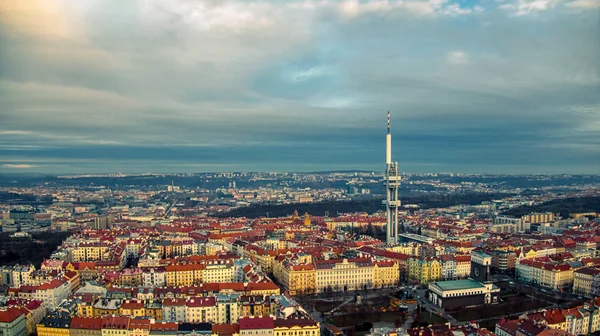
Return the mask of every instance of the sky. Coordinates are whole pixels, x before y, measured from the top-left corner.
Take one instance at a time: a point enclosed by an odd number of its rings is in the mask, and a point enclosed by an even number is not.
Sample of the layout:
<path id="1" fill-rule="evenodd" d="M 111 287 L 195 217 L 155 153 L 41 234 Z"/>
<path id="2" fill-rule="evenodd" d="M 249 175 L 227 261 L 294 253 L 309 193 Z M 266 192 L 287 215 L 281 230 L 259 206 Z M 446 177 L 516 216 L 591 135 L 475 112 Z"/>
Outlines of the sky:
<path id="1" fill-rule="evenodd" d="M 255 171 L 384 170 L 387 110 L 392 114 L 393 156 L 403 172 L 528 173 L 600 173 L 600 0 L 303 0 L 295 1 L 203 0 L 4 0 L 0 2 L 0 173 L 55 173 Z"/>

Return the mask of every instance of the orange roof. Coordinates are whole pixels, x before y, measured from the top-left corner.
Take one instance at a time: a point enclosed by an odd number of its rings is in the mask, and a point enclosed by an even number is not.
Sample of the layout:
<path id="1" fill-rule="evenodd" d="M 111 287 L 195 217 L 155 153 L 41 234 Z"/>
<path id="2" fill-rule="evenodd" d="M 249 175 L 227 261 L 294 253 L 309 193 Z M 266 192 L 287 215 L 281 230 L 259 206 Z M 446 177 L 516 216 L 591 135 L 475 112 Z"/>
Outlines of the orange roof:
<path id="1" fill-rule="evenodd" d="M 212 327 L 212 332 L 213 334 L 224 335 L 231 335 L 239 333 L 239 325 L 237 324 L 214 324 Z"/>
<path id="2" fill-rule="evenodd" d="M 279 288 L 275 283 L 271 282 L 264 282 L 262 283 L 249 283 L 246 287 L 246 291 L 259 290 L 278 290 Z"/>
<path id="3" fill-rule="evenodd" d="M 124 309 L 140 309 L 144 307 L 144 303 L 139 301 L 134 300 L 132 301 L 126 301 L 121 304 L 121 308 Z"/>

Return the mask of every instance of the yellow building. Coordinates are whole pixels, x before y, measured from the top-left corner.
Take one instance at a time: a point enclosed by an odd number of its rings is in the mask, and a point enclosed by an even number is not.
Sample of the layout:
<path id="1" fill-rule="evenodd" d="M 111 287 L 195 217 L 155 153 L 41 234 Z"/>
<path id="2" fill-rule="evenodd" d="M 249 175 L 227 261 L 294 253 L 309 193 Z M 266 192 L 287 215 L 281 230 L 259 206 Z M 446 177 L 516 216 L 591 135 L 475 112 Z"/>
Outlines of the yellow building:
<path id="1" fill-rule="evenodd" d="M 128 300 L 124 302 L 123 302 L 119 308 L 119 311 L 120 315 L 128 316 L 133 317 L 141 317 L 146 316 L 145 307 L 144 302 L 135 300 Z"/>
<path id="2" fill-rule="evenodd" d="M 105 260 L 109 254 L 110 246 L 100 243 L 92 242 L 90 243 L 81 243 L 76 247 L 72 249 L 72 262 L 87 262 Z"/>
<path id="3" fill-rule="evenodd" d="M 258 317 L 267 316 L 271 315 L 274 311 L 274 305 L 272 308 L 270 300 L 268 300 L 268 297 L 262 296 L 242 296 L 240 299 L 240 317 L 251 317 L 249 316 Z"/>
<path id="4" fill-rule="evenodd" d="M 273 266 L 274 262 L 277 252 L 272 250 L 267 250 L 260 248 L 254 247 L 248 251 L 249 257 L 252 260 L 260 266 L 264 272 L 269 273 L 273 272 Z"/>
<path id="5" fill-rule="evenodd" d="M 179 286 L 189 286 L 196 285 L 202 283 L 203 279 L 203 274 L 206 267 L 204 264 L 188 264 L 184 265 L 166 265 L 166 286 L 176 287 Z"/>
<path id="6" fill-rule="evenodd" d="M 77 305 L 77 316 L 82 317 L 94 317 L 94 310 L 91 302 L 78 302 Z"/>
<path id="7" fill-rule="evenodd" d="M 162 304 L 158 301 L 147 301 L 145 304 L 145 312 L 147 317 L 153 319 L 157 321 L 159 321 L 163 320 L 163 315 Z"/>
<path id="8" fill-rule="evenodd" d="M 311 226 L 311 222 L 310 215 L 307 213 L 304 214 L 304 218 L 303 220 L 304 226 L 308 226 L 307 227 Z"/>
<path id="9" fill-rule="evenodd" d="M 43 319 L 36 327 L 38 336 L 70 336 L 70 330 L 71 316 L 64 314 L 52 314 Z"/>
<path id="10" fill-rule="evenodd" d="M 350 259 L 328 260 L 318 260 L 314 262 L 316 270 L 316 286 L 317 292 L 356 290 L 367 288 L 372 288 L 374 284 L 374 261 L 370 258 L 348 258 Z"/>
<path id="11" fill-rule="evenodd" d="M 320 323 L 315 321 L 311 319 L 301 318 L 290 318 L 286 319 L 274 319 L 274 326 L 273 335 L 276 336 L 298 335 L 311 336 L 316 336 L 320 335 Z"/>
<path id="12" fill-rule="evenodd" d="M 389 287 L 398 285 L 400 278 L 400 273 L 397 261 L 393 260 L 389 260 L 387 261 L 379 261 L 375 263 L 374 270 L 373 283 L 375 288 L 384 287 Z"/>
<path id="13" fill-rule="evenodd" d="M 281 293 L 280 289 L 275 283 L 271 282 L 263 282 L 261 283 L 248 283 L 245 288 L 245 294 L 251 296 L 274 295 L 280 295 Z"/>
<path id="14" fill-rule="evenodd" d="M 286 261 L 283 266 L 279 280 L 283 286 L 287 289 L 290 295 L 308 294 L 312 294 L 316 293 L 316 270 L 313 264 L 307 264 L 293 265 Z"/>
<path id="15" fill-rule="evenodd" d="M 407 276 L 408 280 L 421 284 L 427 284 L 431 282 L 437 281 L 442 279 L 442 265 L 437 259 L 433 258 L 419 258 L 415 257 L 408 259 L 407 268 Z"/>

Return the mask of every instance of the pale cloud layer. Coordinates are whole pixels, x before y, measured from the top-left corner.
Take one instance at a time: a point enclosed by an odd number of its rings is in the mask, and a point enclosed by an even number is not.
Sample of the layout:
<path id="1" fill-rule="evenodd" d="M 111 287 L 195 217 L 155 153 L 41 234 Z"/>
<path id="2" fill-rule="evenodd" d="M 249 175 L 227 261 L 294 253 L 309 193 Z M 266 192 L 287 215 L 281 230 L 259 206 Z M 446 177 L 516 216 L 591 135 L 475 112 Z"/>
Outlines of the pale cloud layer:
<path id="1" fill-rule="evenodd" d="M 46 172 L 116 171 L 244 170 L 381 169 L 382 145 L 386 111 L 392 110 L 395 138 L 394 155 L 407 171 L 540 172 L 595 172 L 600 164 L 600 48 L 598 32 L 600 0 L 382 0 L 308 1 L 135 0 L 127 1 L 83 0 L 7 0 L 0 2 L 0 118 L 0 172 L 24 169 Z"/>

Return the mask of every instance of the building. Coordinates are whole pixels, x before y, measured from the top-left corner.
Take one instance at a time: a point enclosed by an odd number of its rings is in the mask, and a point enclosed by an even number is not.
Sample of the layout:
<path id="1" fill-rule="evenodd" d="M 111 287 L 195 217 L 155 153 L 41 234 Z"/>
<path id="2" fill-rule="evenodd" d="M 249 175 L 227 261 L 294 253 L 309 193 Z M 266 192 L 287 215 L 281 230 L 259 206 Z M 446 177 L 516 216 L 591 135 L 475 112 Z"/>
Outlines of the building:
<path id="1" fill-rule="evenodd" d="M 367 288 L 372 288 L 374 281 L 373 277 L 374 269 L 374 262 L 369 258 L 352 258 L 354 259 L 332 260 L 315 260 L 317 292 L 357 290 Z"/>
<path id="2" fill-rule="evenodd" d="M 283 319 L 274 319 L 274 336 L 300 335 L 311 336 L 316 336 L 320 335 L 320 323 L 315 321 L 311 318 L 298 314 L 300 316 Z"/>
<path id="3" fill-rule="evenodd" d="M 126 316 L 103 316 L 102 319 L 102 336 L 127 335 L 128 335 L 129 326 L 130 318 Z"/>
<path id="4" fill-rule="evenodd" d="M 36 330 L 36 325 L 41 322 L 46 315 L 46 308 L 43 302 L 36 300 L 8 300 L 8 307 L 18 308 L 25 314 L 27 335 L 34 334 Z"/>
<path id="5" fill-rule="evenodd" d="M 190 299 L 186 303 L 186 321 L 192 323 L 209 322 L 214 323 L 217 319 L 217 312 L 216 297 L 195 297 Z"/>
<path id="6" fill-rule="evenodd" d="M 495 303 L 497 302 L 497 296 L 499 292 L 499 288 L 492 284 L 484 284 L 480 282 L 468 279 L 458 280 L 435 282 L 429 284 L 428 289 L 429 289 L 428 298 L 432 303 L 442 308 L 451 310 L 463 307 L 467 307 Z"/>
<path id="7" fill-rule="evenodd" d="M 12 307 L 6 307 L 4 308 L 0 308 L 0 335 L 7 336 L 26 336 L 27 332 L 26 317 L 20 309 Z"/>
<path id="8" fill-rule="evenodd" d="M 316 269 L 314 264 L 305 264 L 295 265 L 285 260 L 281 269 L 281 275 L 279 280 L 284 288 L 287 289 L 290 295 L 312 294 L 317 292 L 316 275 Z"/>
<path id="9" fill-rule="evenodd" d="M 110 226 L 112 223 L 112 217 L 108 216 L 101 216 L 94 218 L 94 222 L 93 227 L 96 230 L 107 230 Z"/>
<path id="10" fill-rule="evenodd" d="M 532 213 L 521 217 L 522 221 L 531 224 L 549 223 L 554 221 L 554 213 L 550 212 L 546 212 L 544 213 Z"/>
<path id="11" fill-rule="evenodd" d="M 542 260 L 535 258 L 537 259 L 526 259 L 520 260 L 515 266 L 516 276 L 519 280 L 558 290 L 568 288 L 573 285 L 574 277 L 574 270 L 568 263 L 552 262 Z"/>
<path id="12" fill-rule="evenodd" d="M 152 322 L 151 320 L 146 318 L 137 317 L 129 319 L 128 332 L 127 336 L 148 336 L 149 334 Z"/>
<path id="13" fill-rule="evenodd" d="M 9 219 L 14 220 L 14 223 L 20 225 L 30 225 L 34 223 L 35 221 L 35 211 L 31 210 L 17 209 L 10 209 Z"/>
<path id="14" fill-rule="evenodd" d="M 412 257 L 408 259 L 407 266 L 407 280 L 415 283 L 422 284 L 427 284 L 431 282 L 441 280 L 442 278 L 442 264 L 435 258 L 430 257 L 424 258 L 416 257 Z"/>
<path id="15" fill-rule="evenodd" d="M 219 324 L 228 324 L 237 323 L 239 318 L 240 308 L 239 297 L 241 296 L 238 294 L 215 294 L 217 308 L 217 319 L 215 322 Z"/>
<path id="16" fill-rule="evenodd" d="M 491 261 L 492 270 L 496 273 L 502 273 L 504 274 L 509 273 L 513 273 L 515 269 L 516 261 L 516 256 L 515 252 L 511 251 L 498 250 L 488 252 L 492 257 L 492 263 Z"/>
<path id="17" fill-rule="evenodd" d="M 153 267 L 149 268 L 144 268 L 142 271 L 142 280 L 143 286 L 147 288 L 164 287 L 166 283 L 166 271 L 165 267 Z"/>
<path id="18" fill-rule="evenodd" d="M 98 317 L 82 317 L 76 316 L 72 318 L 70 326 L 70 336 L 102 336 L 102 318 Z"/>
<path id="19" fill-rule="evenodd" d="M 240 335 L 243 336 L 257 335 L 266 336 L 274 336 L 274 321 L 272 317 L 244 317 L 239 319 L 239 325 Z"/>
<path id="20" fill-rule="evenodd" d="M 186 304 L 186 299 L 182 298 L 175 299 L 164 299 L 162 305 L 162 312 L 163 320 L 169 322 L 186 321 L 186 313 L 187 309 Z"/>
<path id="21" fill-rule="evenodd" d="M 592 286 L 595 278 L 600 278 L 600 268 L 590 267 L 586 267 L 577 270 L 573 272 L 573 293 L 587 297 L 593 297 L 594 295 L 592 292 Z"/>
<path id="22" fill-rule="evenodd" d="M 53 313 L 42 320 L 37 326 L 37 332 L 38 336 L 51 336 L 70 335 L 70 328 L 71 318 L 68 314 L 60 313 Z"/>
<path id="23" fill-rule="evenodd" d="M 19 287 L 25 285 L 31 285 L 31 279 L 32 275 L 36 268 L 32 265 L 17 265 L 13 267 L 11 274 L 11 281 L 12 287 Z"/>
<path id="24" fill-rule="evenodd" d="M 492 284 L 491 267 L 491 256 L 485 253 L 479 252 L 473 252 L 471 256 L 471 273 L 469 279 L 461 280 L 442 281 L 430 283 L 428 287 L 428 299 L 434 304 L 445 309 L 456 309 L 460 307 L 476 306 L 487 304 L 497 303 L 500 290 L 498 287 Z"/>

